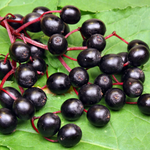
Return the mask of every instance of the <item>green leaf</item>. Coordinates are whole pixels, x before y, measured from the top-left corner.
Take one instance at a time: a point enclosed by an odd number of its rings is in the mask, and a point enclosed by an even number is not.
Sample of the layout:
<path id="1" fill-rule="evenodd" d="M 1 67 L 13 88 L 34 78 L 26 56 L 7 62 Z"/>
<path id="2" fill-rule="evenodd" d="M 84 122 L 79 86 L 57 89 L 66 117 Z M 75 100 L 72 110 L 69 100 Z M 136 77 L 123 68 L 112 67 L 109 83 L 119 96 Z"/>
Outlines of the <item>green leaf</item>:
<path id="1" fill-rule="evenodd" d="M 74 147 L 69 149 L 75 150 L 81 149 L 106 150 L 149 150 L 150 144 L 149 140 L 150 138 L 150 132 L 149 128 L 150 124 L 150 120 L 149 116 L 146 116 L 141 113 L 136 105 L 130 105 L 126 104 L 120 111 L 111 111 L 111 120 L 104 128 L 96 128 L 89 123 L 86 117 L 86 113 L 83 114 L 79 120 L 72 122 L 80 126 L 83 133 L 81 141 Z M 75 25 L 70 25 L 70 30 L 76 29 L 76 28 L 81 26 L 84 21 L 91 18 L 100 18 L 106 25 L 107 31 L 105 36 L 111 34 L 114 30 L 120 36 L 129 42 L 134 39 L 140 39 L 149 44 L 150 38 L 150 30 L 149 23 L 150 25 L 149 12 L 150 12 L 149 1 L 139 1 L 135 3 L 133 0 L 129 1 L 104 1 L 102 2 L 97 0 L 93 2 L 80 0 L 81 1 L 72 1 L 70 5 L 77 5 L 82 11 L 83 9 L 81 20 Z M 5 150 L 9 149 L 12 150 L 39 150 L 43 149 L 46 150 L 51 149 L 64 150 L 68 149 L 63 147 L 58 143 L 51 143 L 47 141 L 33 130 L 30 121 L 25 122 L 19 121 L 16 131 L 10 135 L 2 135 L 0 132 L 0 149 Z M 20 13 L 24 15 L 32 11 L 37 6 L 46 6 L 52 10 L 56 10 L 58 6 L 62 7 L 70 3 L 66 0 L 55 1 L 53 0 L 49 1 L 45 0 L 30 0 L 24 1 L 11 0 L 9 3 L 7 2 L 0 7 L 0 14 L 4 17 L 8 13 Z M 63 95 L 55 95 L 46 88 L 44 90 L 46 93 L 48 98 L 47 103 L 44 108 L 36 113 L 35 116 L 40 116 L 47 112 L 52 112 L 60 110 L 61 104 L 66 100 L 70 98 L 78 98 L 71 86 L 69 91 Z M 127 44 L 116 37 L 107 38 L 107 45 L 105 49 L 102 53 L 102 55 L 127 51 Z M 56 72 L 64 72 L 69 74 L 56 57 L 52 56 L 47 50 L 45 60 L 48 65 L 48 74 L 50 75 Z M 2 27 L 0 27 L 0 53 L 7 55 L 10 44 L 11 44 L 6 30 Z M 82 45 L 82 38 L 79 32 L 76 32 L 69 36 L 68 41 L 69 47 L 80 46 Z M 150 82 L 149 78 L 150 72 L 150 61 L 143 66 L 143 68 L 146 78 L 144 85 L 144 93 L 149 93 L 150 89 Z M 88 70 L 90 77 L 90 82 L 93 83 L 95 78 L 101 73 L 98 67 L 93 68 Z M 30 34 L 32 38 L 39 38 L 46 45 L 49 38 L 41 33 Z M 46 77 L 45 75 L 38 80 L 38 82 L 34 85 L 37 87 L 43 87 L 46 83 Z M 63 57 L 63 58 L 70 68 L 78 67 L 78 63 Z M 17 84 L 14 80 L 5 82 L 4 86 L 11 86 L 19 89 Z M 80 51 L 68 51 L 66 55 L 76 58 Z M 61 117 L 61 126 L 71 122 L 64 120 L 61 114 L 57 114 Z M 103 97 L 100 104 L 106 105 Z M 129 101 L 136 101 L 137 99 L 126 98 Z M 117 79 L 120 80 L 120 75 L 116 75 Z M 100 13 L 92 13 L 90 12 L 100 11 Z M 37 121 L 36 119 L 35 124 L 36 126 Z M 121 86 L 116 86 L 121 88 Z"/>
<path id="2" fill-rule="evenodd" d="M 66 1 L 61 0 L 58 5 L 61 7 L 63 7 L 67 5 L 72 5 L 77 7 L 81 10 L 83 11 L 96 12 L 109 11 L 113 9 L 124 9 L 128 7 L 132 7 L 133 8 L 137 7 L 150 6 L 150 1 L 148 0 L 140 1 L 132 0 L 128 1 L 116 0 L 93 0 L 95 1 L 87 0 L 80 0 L 72 1 L 70 4 L 70 0 L 64 0 Z"/>

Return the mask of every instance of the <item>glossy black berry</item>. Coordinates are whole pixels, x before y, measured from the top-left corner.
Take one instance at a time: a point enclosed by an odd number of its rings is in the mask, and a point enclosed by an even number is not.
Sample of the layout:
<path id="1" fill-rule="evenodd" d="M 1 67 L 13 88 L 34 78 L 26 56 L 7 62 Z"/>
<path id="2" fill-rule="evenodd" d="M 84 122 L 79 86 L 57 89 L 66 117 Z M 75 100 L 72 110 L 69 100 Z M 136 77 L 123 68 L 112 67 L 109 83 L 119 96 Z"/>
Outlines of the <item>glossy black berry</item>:
<path id="1" fill-rule="evenodd" d="M 99 51 L 93 48 L 89 48 L 85 50 L 80 52 L 77 58 L 77 61 L 80 66 L 85 68 L 89 68 L 97 66 L 100 62 L 101 58 L 101 55 Z"/>
<path id="2" fill-rule="evenodd" d="M 41 20 L 40 22 L 42 31 L 48 36 L 52 36 L 54 34 L 58 34 L 56 33 L 60 34 L 63 34 L 64 32 L 64 30 L 65 26 L 62 20 L 58 17 L 52 14 L 46 14 L 48 15 L 44 15 Z"/>
<path id="3" fill-rule="evenodd" d="M 20 97 L 14 101 L 13 106 L 13 111 L 18 118 L 22 120 L 28 120 L 32 118 L 34 116 L 35 110 L 33 103 L 29 100 L 26 99 L 22 97 Z"/>
<path id="4" fill-rule="evenodd" d="M 98 85 L 94 84 L 88 84 L 84 85 L 80 88 L 79 93 L 79 101 L 80 99 L 84 106 L 85 105 L 92 105 L 98 103 L 101 99 L 103 94 L 101 89 Z"/>
<path id="5" fill-rule="evenodd" d="M 26 44 L 25 43 L 20 41 L 15 41 L 17 42 L 12 43 L 9 49 L 9 53 L 11 58 L 12 59 L 17 62 L 24 62 L 28 61 L 31 54 L 30 47 Z"/>
<path id="6" fill-rule="evenodd" d="M 2 80 L 7 73 L 12 69 L 12 67 L 9 60 L 5 60 L 7 61 L 4 63 L 4 59 L 0 60 L 0 80 Z"/>
<path id="7" fill-rule="evenodd" d="M 80 67 L 76 67 L 74 68 L 70 71 L 69 76 L 71 83 L 73 87 L 80 87 L 85 84 L 87 84 L 89 80 L 89 76 L 88 73 L 84 68 Z"/>
<path id="8" fill-rule="evenodd" d="M 87 46 L 87 40 L 89 40 L 85 38 L 82 43 L 82 46 Z"/>
<path id="9" fill-rule="evenodd" d="M 48 43 L 49 44 L 47 44 L 49 52 L 55 56 L 59 56 L 64 54 L 65 52 L 66 54 L 68 44 L 66 39 L 63 35 L 59 34 L 54 34 L 49 38 Z"/>
<path id="10" fill-rule="evenodd" d="M 108 108 L 102 105 L 97 105 L 99 104 L 95 105 L 94 105 L 89 108 L 87 112 L 87 118 L 91 124 L 97 127 L 102 127 L 106 125 L 110 120 L 110 112 Z"/>
<path id="11" fill-rule="evenodd" d="M 72 147 L 76 145 L 81 140 L 82 136 L 82 132 L 79 126 L 78 126 L 74 124 L 67 124 L 65 125 L 60 129 L 58 133 L 57 138 L 60 144 L 65 147 Z"/>
<path id="12" fill-rule="evenodd" d="M 101 59 L 101 60 L 99 64 L 100 70 L 104 73 L 109 74 L 113 74 L 120 73 L 122 71 L 124 63 L 122 59 L 119 55 L 115 54 L 106 54 L 108 55 L 104 55 Z"/>
<path id="13" fill-rule="evenodd" d="M 37 74 L 35 70 L 31 65 L 27 64 L 20 64 L 22 65 L 18 66 L 16 71 L 15 74 L 16 79 L 18 84 L 23 87 L 26 88 L 32 87 L 36 82 L 37 80 Z"/>
<path id="14" fill-rule="evenodd" d="M 65 23 L 64 22 L 65 28 L 64 29 L 64 33 L 61 34 L 65 36 L 66 35 L 70 32 L 70 30 L 69 25 Z"/>
<path id="15" fill-rule="evenodd" d="M 14 113 L 10 110 L 6 108 L 1 108 L 0 111 L 0 133 L 5 134 L 10 134 L 16 129 L 17 125 L 17 119 Z"/>
<path id="16" fill-rule="evenodd" d="M 122 59 L 125 64 L 128 60 L 128 53 L 126 52 L 121 52 L 116 55 L 122 56 L 121 57 Z"/>
<path id="17" fill-rule="evenodd" d="M 86 21 L 82 24 L 82 25 L 80 30 L 83 36 L 87 38 L 88 38 L 92 37 L 90 36 L 94 34 L 99 34 L 104 35 L 106 31 L 106 29 L 105 25 L 101 20 L 97 19 L 90 19 Z"/>
<path id="18" fill-rule="evenodd" d="M 0 91 L 0 104 L 4 107 L 11 109 L 12 109 L 12 104 L 13 106 L 14 99 L 9 96 L 8 94 L 1 90 Z M 16 98 L 17 98 L 21 97 L 21 93 L 20 95 L 19 91 L 12 87 L 5 87 L 4 89 L 7 91 Z"/>
<path id="19" fill-rule="evenodd" d="M 59 73 L 55 73 L 50 76 L 47 81 L 47 86 L 51 92 L 52 92 L 56 94 L 63 94 L 68 91 L 71 85 L 71 84 L 69 76 L 64 73 L 58 72 Z"/>
<path id="20" fill-rule="evenodd" d="M 137 104 L 139 109 L 143 114 L 150 115 L 150 94 L 145 94 L 141 95 L 138 99 Z"/>
<path id="21" fill-rule="evenodd" d="M 45 59 L 39 58 L 41 57 L 34 56 L 30 62 L 27 62 L 32 65 L 33 68 L 37 71 L 42 72 L 40 73 L 45 73 L 46 69 L 46 64 L 44 60 Z"/>
<path id="22" fill-rule="evenodd" d="M 21 27 L 22 24 L 21 23 L 13 22 L 8 22 L 9 25 L 15 29 L 19 29 L 17 28 Z M 11 16 L 10 18 L 9 16 L 9 19 L 17 21 L 21 21 L 23 17 L 22 15 L 18 14 L 14 14 L 15 18 Z"/>
<path id="23" fill-rule="evenodd" d="M 46 7 L 40 6 L 35 8 L 34 8 L 32 12 L 35 12 L 40 14 L 41 15 L 46 12 L 49 11 L 50 11 L 50 9 Z"/>
<path id="24" fill-rule="evenodd" d="M 61 113 L 63 117 L 67 120 L 72 121 L 74 121 L 80 118 L 80 117 L 83 113 L 84 109 L 84 107 L 81 101 L 75 98 L 71 98 L 67 100 L 61 105 Z"/>
<path id="25" fill-rule="evenodd" d="M 43 57 L 45 52 L 45 49 L 40 48 L 34 45 L 28 44 L 30 48 L 31 53 L 31 57 L 38 56 L 39 57 Z M 41 43 L 39 40 L 35 39 L 33 40 L 35 41 Z"/>
<path id="26" fill-rule="evenodd" d="M 105 101 L 109 109 L 110 108 L 112 110 L 120 110 L 125 104 L 126 100 L 126 96 L 125 94 L 121 89 L 117 88 L 112 88 L 108 90 L 105 95 Z"/>
<path id="27" fill-rule="evenodd" d="M 45 137 L 50 137 L 56 134 L 59 130 L 60 129 L 61 121 L 58 115 L 57 115 L 53 113 L 46 113 L 42 115 L 39 119 L 37 123 L 37 127 L 40 134 Z"/>
<path id="28" fill-rule="evenodd" d="M 76 7 L 71 5 L 66 5 L 68 6 L 63 7 L 60 13 L 60 17 L 65 23 L 70 24 L 75 24 L 80 20 L 81 16 L 80 10 Z"/>
<path id="29" fill-rule="evenodd" d="M 128 51 L 135 46 L 139 45 L 143 45 L 147 47 L 149 50 L 149 45 L 148 47 L 147 43 L 144 42 L 144 41 L 136 39 L 137 40 L 133 40 L 128 43 L 127 51 L 128 49 Z"/>
<path id="30" fill-rule="evenodd" d="M 23 21 L 24 23 L 24 24 L 36 19 L 40 17 L 41 15 L 39 13 L 33 12 L 28 14 L 24 17 Z M 41 30 L 40 20 L 39 22 L 38 20 L 37 22 L 31 24 L 27 27 L 26 28 L 28 31 L 33 32 L 40 32 Z"/>
<path id="31" fill-rule="evenodd" d="M 132 98 L 137 97 L 138 97 L 142 94 L 143 90 L 143 85 L 141 81 L 136 79 L 130 78 L 129 78 L 123 82 L 123 89 L 126 95 L 130 97 L 134 97 Z"/>
<path id="32" fill-rule="evenodd" d="M 101 52 L 102 51 L 103 51 L 106 45 L 106 41 L 104 37 L 100 34 L 95 34 L 91 36 L 87 41 L 87 47 L 90 48 L 94 48 Z"/>
<path id="33" fill-rule="evenodd" d="M 104 93 L 109 89 L 112 88 L 113 85 L 112 80 L 110 76 L 105 74 L 99 74 L 101 75 L 97 76 L 94 82 L 94 84 L 98 85 L 101 89 L 103 94 Z"/>
<path id="34" fill-rule="evenodd" d="M 39 110 L 44 107 L 47 101 L 47 97 L 45 93 L 42 89 L 35 87 L 30 87 L 32 88 L 28 88 L 27 91 L 26 89 L 23 95 L 23 97 L 33 102 L 34 106 L 36 110 Z"/>
<path id="35" fill-rule="evenodd" d="M 128 59 L 130 63 L 130 65 L 135 67 L 140 66 L 146 63 L 149 59 L 149 49 L 146 47 L 142 45 L 136 45 L 138 46 L 134 46 L 134 47 L 130 49 L 128 56 Z"/>
<path id="36" fill-rule="evenodd" d="M 141 81 L 142 82 L 146 81 L 145 80 L 145 75 L 143 71 L 139 68 L 134 68 L 136 67 L 132 68 L 128 68 L 127 71 L 126 69 L 122 77 L 122 81 L 124 81 L 128 79 L 129 78 L 133 78 Z"/>

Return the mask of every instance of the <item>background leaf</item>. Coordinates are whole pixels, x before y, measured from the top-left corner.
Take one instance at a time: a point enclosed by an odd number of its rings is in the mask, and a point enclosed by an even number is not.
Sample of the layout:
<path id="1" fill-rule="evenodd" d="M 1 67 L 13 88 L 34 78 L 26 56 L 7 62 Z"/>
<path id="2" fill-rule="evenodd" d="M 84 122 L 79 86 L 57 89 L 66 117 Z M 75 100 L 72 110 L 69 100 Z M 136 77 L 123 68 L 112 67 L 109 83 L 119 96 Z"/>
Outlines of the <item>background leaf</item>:
<path id="1" fill-rule="evenodd" d="M 86 0 L 78 0 L 74 1 L 62 0 L 58 1 L 54 0 L 49 1 L 45 0 L 26 0 L 25 2 L 16 0 L 1 2 L 0 9 L 0 15 L 5 16 L 9 12 L 14 14 L 19 13 L 25 15 L 33 10 L 36 6 L 45 6 L 53 10 L 60 8 L 68 4 L 78 6 L 82 11 L 82 19 L 75 25 L 70 25 L 70 30 L 76 29 L 76 28 L 81 26 L 84 21 L 91 18 L 98 18 L 106 24 L 107 31 L 105 36 L 110 34 L 114 31 L 126 40 L 130 41 L 134 39 L 139 39 L 144 41 L 150 46 L 150 16 L 149 18 L 150 10 L 150 1 L 137 1 L 132 0 L 128 1 L 103 1 L 97 0 L 93 2 Z M 74 147 L 69 149 L 73 150 L 82 149 L 91 150 L 89 149 L 98 150 L 148 150 L 150 147 L 149 138 L 150 140 L 150 117 L 142 114 L 138 109 L 137 105 L 128 105 L 126 104 L 121 111 L 111 111 L 111 120 L 104 128 L 96 128 L 89 123 L 86 117 L 86 113 L 85 112 L 77 122 L 73 122 L 81 127 L 83 134 L 82 141 Z M 63 150 L 67 149 L 63 147 L 58 143 L 51 143 L 47 141 L 33 130 L 29 121 L 25 122 L 19 121 L 18 127 L 14 133 L 10 135 L 4 135 L 0 134 L 0 149 L 5 150 L 40 150 L 42 149 L 47 150 L 51 149 Z M 43 109 L 36 113 L 36 117 L 48 112 L 52 112 L 60 110 L 61 105 L 67 98 L 77 98 L 77 96 L 71 87 L 68 92 L 63 95 L 55 95 L 47 89 L 43 89 L 47 93 L 48 100 L 46 105 Z M 103 55 L 110 53 L 117 53 L 127 51 L 127 44 L 115 37 L 112 37 L 107 40 L 107 45 L 102 54 Z M 63 67 L 59 61 L 46 50 L 46 61 L 49 66 L 48 71 L 49 75 L 55 72 L 64 72 L 68 74 L 67 70 Z M 0 53 L 7 54 L 10 45 L 10 41 L 6 30 L 2 27 L 0 27 Z M 79 32 L 73 34 L 67 39 L 70 47 L 82 45 L 82 38 Z M 144 93 L 150 93 L 150 88 L 149 86 L 150 82 L 149 78 L 150 72 L 150 60 L 143 68 L 146 78 L 144 85 Z M 94 83 L 94 79 L 100 74 L 100 68 L 96 67 L 88 70 L 90 77 L 90 82 Z M 42 33 L 31 34 L 31 37 L 40 39 L 45 44 L 47 44 L 48 37 Z M 41 87 L 46 84 L 46 76 L 42 76 L 34 86 Z M 72 68 L 78 66 L 77 62 L 64 58 L 65 62 Z M 13 81 L 7 81 L 4 86 L 10 86 L 18 88 L 18 87 L 14 79 Z M 76 58 L 80 51 L 70 51 L 66 54 L 71 57 Z M 60 119 L 61 117 L 62 126 L 68 123 L 59 113 Z M 136 101 L 137 99 L 126 98 L 129 101 Z M 105 105 L 104 98 L 100 103 L 101 104 Z M 117 75 L 118 81 L 121 75 Z"/>

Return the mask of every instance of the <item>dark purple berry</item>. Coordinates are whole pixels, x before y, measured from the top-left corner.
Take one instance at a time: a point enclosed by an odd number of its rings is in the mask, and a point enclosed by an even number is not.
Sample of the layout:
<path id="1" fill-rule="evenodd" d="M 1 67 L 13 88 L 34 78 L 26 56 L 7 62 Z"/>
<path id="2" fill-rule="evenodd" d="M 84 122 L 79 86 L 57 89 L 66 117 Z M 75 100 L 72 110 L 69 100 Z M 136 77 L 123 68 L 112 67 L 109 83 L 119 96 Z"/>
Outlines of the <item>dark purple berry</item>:
<path id="1" fill-rule="evenodd" d="M 126 96 L 125 94 L 121 89 L 117 88 L 112 88 L 108 90 L 105 95 L 105 101 L 109 109 L 110 108 L 112 110 L 120 110 L 125 104 L 126 100 Z"/>
<path id="2" fill-rule="evenodd" d="M 124 81 L 128 79 L 129 78 L 133 78 L 139 80 L 143 82 L 145 81 L 145 75 L 143 71 L 139 68 L 134 68 L 136 67 L 132 68 L 128 68 L 127 71 L 126 69 L 122 77 L 122 81 Z"/>
<path id="3" fill-rule="evenodd" d="M 110 112 L 108 108 L 102 105 L 97 105 L 99 104 L 95 105 L 94 105 L 89 108 L 87 112 L 87 118 L 91 124 L 97 127 L 102 127 L 106 125 L 110 120 Z"/>
<path id="4" fill-rule="evenodd" d="M 47 46 L 48 44 L 48 48 L 49 52 L 55 56 L 59 56 L 64 54 L 65 52 L 66 54 L 68 44 L 66 39 L 63 35 L 59 34 L 54 34 L 49 38 L 48 42 Z"/>
<path id="5" fill-rule="evenodd" d="M 59 131 L 61 123 L 61 121 L 59 117 L 60 116 L 55 115 L 57 114 L 51 113 L 46 113 L 42 115 L 39 119 L 37 123 L 37 127 L 40 134 L 45 137 L 50 137 L 54 135 Z"/>
<path id="6" fill-rule="evenodd" d="M 10 134 L 16 129 L 17 125 L 17 119 L 14 113 L 10 110 L 6 108 L 1 108 L 0 111 L 0 133 L 5 134 Z"/>
<path id="7" fill-rule="evenodd" d="M 98 85 L 94 84 L 88 84 L 84 85 L 80 88 L 79 93 L 79 101 L 80 99 L 84 106 L 85 105 L 92 105 L 98 103 L 102 98 L 102 96 L 103 94 L 101 89 Z"/>
<path id="8" fill-rule="evenodd" d="M 137 104 L 139 109 L 143 114 L 150 115 L 150 94 L 145 94 L 141 95 L 138 99 Z"/>
<path id="9" fill-rule="evenodd" d="M 58 17 L 52 14 L 46 14 L 48 15 L 44 15 L 41 20 L 40 22 L 41 24 L 41 28 L 45 35 L 46 34 L 48 36 L 52 36 L 54 34 L 63 34 L 64 32 L 64 30 L 65 26 L 62 20 Z"/>
<path id="10" fill-rule="evenodd" d="M 47 101 L 47 97 L 45 93 L 42 89 L 35 87 L 30 87 L 32 88 L 28 88 L 27 91 L 26 89 L 23 95 L 23 97 L 33 102 L 34 106 L 36 109 L 37 110 L 39 110 L 44 107 Z"/>
<path id="11" fill-rule="evenodd" d="M 4 63 L 4 59 L 2 60 L 0 60 L 0 80 L 2 80 L 7 73 L 12 69 L 12 67 L 9 60 L 5 60 L 7 61 Z"/>
<path id="12" fill-rule="evenodd" d="M 39 13 L 33 12 L 28 14 L 24 17 L 23 21 L 24 23 L 24 24 L 36 19 L 40 17 L 41 15 Z M 31 24 L 27 27 L 26 28 L 28 31 L 33 32 L 40 32 L 41 30 L 40 20 L 39 22 L 38 20 L 37 22 Z"/>
<path id="13" fill-rule="evenodd" d="M 25 43 L 20 41 L 15 41 L 17 42 L 12 43 L 9 49 L 9 52 L 10 56 L 14 61 L 18 62 L 22 63 L 20 62 L 25 62 L 29 60 L 31 54 L 30 47 L 26 44 Z"/>
<path id="14" fill-rule="evenodd" d="M 74 68 L 70 71 L 69 76 L 71 83 L 73 87 L 80 87 L 85 84 L 87 84 L 89 80 L 89 76 L 88 73 L 84 68 L 80 67 L 76 67 Z"/>
<path id="15" fill-rule="evenodd" d="M 81 67 L 85 68 L 89 68 L 97 66 L 100 62 L 101 58 L 101 55 L 99 51 L 93 48 L 89 48 L 85 50 L 80 52 L 77 58 L 78 63 Z"/>
<path id="16" fill-rule="evenodd" d="M 106 74 L 113 74 L 120 73 L 122 71 L 123 67 L 124 64 L 122 59 L 119 55 L 115 54 L 108 54 L 106 55 L 105 55 L 102 57 L 100 62 L 99 65 L 101 71 Z"/>
<path id="17" fill-rule="evenodd" d="M 67 120 L 72 121 L 74 121 L 80 118 L 80 117 L 83 113 L 84 109 L 84 107 L 81 101 L 77 99 L 73 98 L 71 98 L 67 100 L 61 105 L 61 113 L 63 117 Z"/>
<path id="18" fill-rule="evenodd" d="M 68 5 L 64 7 L 63 7 L 60 13 L 60 17 L 65 23 L 70 24 L 75 24 L 80 20 L 81 16 L 80 10 L 76 7 L 74 6 Z"/>
<path id="19" fill-rule="evenodd" d="M 8 109 L 12 109 L 12 104 L 13 106 L 14 99 L 9 96 L 8 94 L 1 90 L 0 91 L 0 102 L 2 106 L 8 108 Z M 17 91 L 19 90 L 14 89 L 16 88 L 10 87 L 5 87 L 4 89 L 7 91 L 16 98 L 22 97 L 21 96 L 21 94 Z"/>
<path id="20" fill-rule="evenodd" d="M 12 28 L 17 29 L 23 25 L 21 23 L 13 22 L 8 22 L 8 23 Z M 17 21 L 21 21 L 23 18 L 23 16 L 19 14 L 12 14 L 16 17 L 15 18 L 11 16 L 9 19 Z"/>
<path id="21" fill-rule="evenodd" d="M 101 75 L 97 76 L 94 82 L 94 84 L 98 85 L 101 89 L 104 94 L 108 89 L 112 88 L 113 85 L 112 80 L 110 76 L 105 74 L 99 74 Z"/>
<path id="22" fill-rule="evenodd" d="M 65 147 L 72 147 L 76 145 L 80 141 L 82 136 L 82 132 L 79 126 L 78 126 L 74 124 L 67 124 L 65 125 L 60 129 L 58 133 L 57 138 L 60 144 Z"/>
<path id="23" fill-rule="evenodd" d="M 101 20 L 97 19 L 90 19 L 86 21 L 82 24 L 82 25 L 80 30 L 82 35 L 87 38 L 88 38 L 92 37 L 90 36 L 94 34 L 99 34 L 104 35 L 106 31 L 106 29 L 105 25 Z"/>
<path id="24" fill-rule="evenodd" d="M 50 9 L 46 7 L 40 6 L 35 8 L 34 8 L 32 12 L 35 12 L 40 14 L 41 15 L 46 12 L 49 11 L 50 11 Z"/>
<path id="25" fill-rule="evenodd" d="M 55 93 L 56 94 L 63 94 L 68 91 L 71 85 L 70 79 L 68 75 L 64 74 L 65 73 L 57 72 L 59 73 L 55 73 L 50 76 L 47 81 L 47 86 L 51 92 Z"/>
<path id="26" fill-rule="evenodd" d="M 42 72 L 40 73 L 45 73 L 46 69 L 46 64 L 44 60 L 45 59 L 39 58 L 41 57 L 34 56 L 30 62 L 27 63 L 31 64 L 32 67 L 37 71 Z"/>
<path id="27" fill-rule="evenodd" d="M 137 40 L 133 40 L 128 43 L 128 45 L 127 50 L 130 51 L 130 49 L 134 47 L 134 46 L 141 45 L 146 46 L 149 50 L 149 46 L 144 42 L 145 41 L 139 40 L 135 39 Z"/>
<path id="28" fill-rule="evenodd" d="M 28 43 L 28 44 L 30 48 L 31 53 L 31 57 L 38 56 L 39 57 L 43 57 L 45 52 L 45 49 L 40 48 L 34 45 Z M 33 40 L 40 43 L 41 43 L 39 40 L 35 39 Z"/>
<path id="29" fill-rule="evenodd" d="M 20 64 L 22 65 L 18 66 L 15 74 L 16 79 L 18 84 L 23 87 L 26 88 L 32 87 L 36 82 L 37 80 L 37 74 L 34 68 L 29 64 Z"/>
<path id="30" fill-rule="evenodd" d="M 128 59 L 130 63 L 130 65 L 135 67 L 140 66 L 146 63 L 149 59 L 149 49 L 146 47 L 142 45 L 136 45 L 138 46 L 134 46 L 134 47 L 130 49 L 128 56 Z"/>
<path id="31" fill-rule="evenodd" d="M 143 85 L 141 81 L 136 79 L 130 78 L 129 78 L 123 82 L 123 89 L 125 93 L 128 97 L 134 97 L 132 98 L 137 97 L 138 97 L 142 94 L 143 90 Z"/>
<path id="32" fill-rule="evenodd" d="M 22 97 L 20 97 L 14 101 L 13 106 L 13 111 L 18 118 L 22 120 L 28 120 L 32 118 L 34 116 L 35 110 L 33 103 L 29 100 L 26 99 Z"/>
<path id="33" fill-rule="evenodd" d="M 106 41 L 104 37 L 100 34 L 95 34 L 91 36 L 87 41 L 87 47 L 90 48 L 94 48 L 101 52 L 102 51 L 103 51 L 106 45 Z"/>

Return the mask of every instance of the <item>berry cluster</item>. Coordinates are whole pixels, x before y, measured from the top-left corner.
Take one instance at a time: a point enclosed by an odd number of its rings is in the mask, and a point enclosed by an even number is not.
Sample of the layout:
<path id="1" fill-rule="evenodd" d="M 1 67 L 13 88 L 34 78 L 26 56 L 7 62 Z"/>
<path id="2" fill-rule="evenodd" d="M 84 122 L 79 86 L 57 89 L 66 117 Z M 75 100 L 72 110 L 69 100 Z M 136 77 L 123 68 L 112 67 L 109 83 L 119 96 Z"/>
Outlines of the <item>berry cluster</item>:
<path id="1" fill-rule="evenodd" d="M 143 94 L 143 83 L 145 79 L 144 72 L 139 67 L 145 64 L 149 59 L 149 48 L 147 44 L 140 40 L 133 40 L 129 43 L 123 39 L 115 32 L 105 37 L 106 27 L 102 21 L 98 19 L 90 19 L 85 21 L 82 26 L 70 32 L 68 24 L 75 24 L 81 19 L 81 14 L 79 9 L 71 5 L 67 5 L 60 10 L 52 11 L 45 7 L 37 7 L 30 13 L 23 17 L 19 14 L 9 14 L 4 17 L 0 17 L 0 25 L 6 28 L 11 42 L 11 45 L 8 53 L 3 60 L 0 60 L 0 78 L 2 81 L 0 85 L 0 102 L 3 108 L 0 111 L 0 132 L 4 134 L 9 134 L 15 131 L 18 119 L 21 120 L 31 120 L 31 123 L 36 132 L 40 133 L 46 140 L 53 142 L 58 142 L 66 147 L 71 147 L 75 145 L 80 141 L 82 134 L 80 127 L 72 123 L 67 124 L 61 127 L 61 120 L 57 114 L 57 113 L 61 113 L 64 118 L 69 121 L 75 121 L 80 118 L 83 113 L 86 112 L 88 121 L 93 125 L 99 127 L 105 126 L 110 120 L 111 115 L 109 109 L 116 111 L 121 110 L 126 103 L 133 104 L 137 104 L 141 112 L 150 116 L 150 94 Z M 39 117 L 35 117 L 35 113 L 44 107 L 47 101 L 47 97 L 43 89 L 47 87 L 53 94 L 63 94 L 69 90 L 71 85 L 79 98 L 71 98 L 64 101 L 60 109 L 62 110 L 55 112 L 48 112 Z M 128 45 L 127 48 L 127 52 L 121 52 L 117 54 L 109 54 L 102 56 L 102 52 L 105 48 L 106 44 L 106 39 L 116 36 Z M 48 77 L 47 65 L 44 59 L 44 54 L 45 50 L 49 50 L 50 54 L 57 58 L 68 71 L 68 75 L 62 72 L 57 72 Z M 83 47 L 68 47 L 67 39 L 72 33 L 80 31 L 81 35 L 83 38 Z M 31 39 L 29 35 L 31 32 L 36 33 L 42 31 L 49 39 L 46 46 L 37 39 Z M 89 75 L 87 70 L 97 66 L 98 66 L 102 73 L 96 77 L 94 83 L 89 83 Z M 20 88 L 20 92 L 12 87 L 3 87 L 6 80 L 14 76 L 16 81 Z M 47 79 L 46 84 L 43 88 L 34 87 L 34 85 L 40 77 L 46 73 Z M 72 69 L 71 70 L 62 58 L 65 57 L 78 62 L 79 66 Z M 82 50 L 77 57 L 77 59 L 71 58 L 65 54 L 70 50 Z M 125 97 L 138 98 L 138 102 L 127 102 Z M 113 74 L 122 74 L 122 82 L 119 82 Z M 104 96 L 106 106 L 98 104 Z M 123 89 L 119 88 L 114 88 L 113 85 L 122 85 Z M 53 140 L 49 138 L 57 134 L 57 140 Z M 38 119 L 37 128 L 34 124 L 34 120 Z M 51 13 L 60 13 L 60 18 L 57 16 Z M 117 83 L 112 83 L 114 79 Z M 7 59 L 9 55 L 11 59 Z M 85 109 L 87 106 L 88 110 Z"/>

